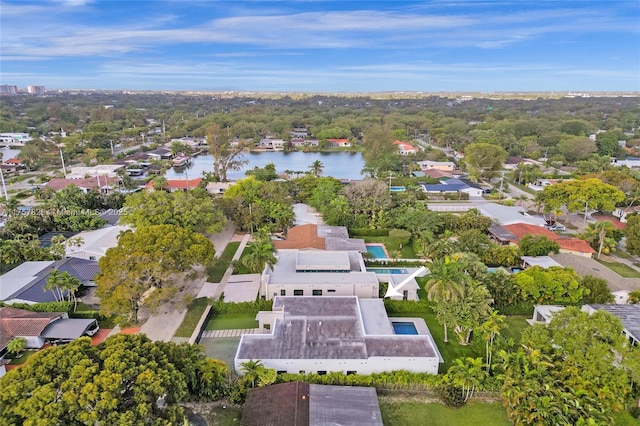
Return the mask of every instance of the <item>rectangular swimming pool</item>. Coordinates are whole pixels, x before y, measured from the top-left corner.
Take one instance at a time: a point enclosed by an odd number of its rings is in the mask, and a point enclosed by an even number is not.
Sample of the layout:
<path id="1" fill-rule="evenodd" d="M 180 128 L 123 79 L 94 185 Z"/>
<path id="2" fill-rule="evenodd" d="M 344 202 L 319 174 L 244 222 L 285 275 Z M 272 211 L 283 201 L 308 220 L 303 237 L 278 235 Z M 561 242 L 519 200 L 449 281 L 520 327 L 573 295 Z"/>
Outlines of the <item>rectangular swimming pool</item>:
<path id="1" fill-rule="evenodd" d="M 373 258 L 380 259 L 387 259 L 387 255 L 383 245 L 375 245 L 365 244 L 367 251 L 371 254 Z"/>
<path id="2" fill-rule="evenodd" d="M 402 268 L 366 268 L 367 273 L 368 272 L 373 272 L 377 274 L 407 274 L 410 272 L 406 269 Z"/>
<path id="3" fill-rule="evenodd" d="M 419 335 L 415 326 L 412 322 L 392 322 L 393 329 L 396 335 Z"/>

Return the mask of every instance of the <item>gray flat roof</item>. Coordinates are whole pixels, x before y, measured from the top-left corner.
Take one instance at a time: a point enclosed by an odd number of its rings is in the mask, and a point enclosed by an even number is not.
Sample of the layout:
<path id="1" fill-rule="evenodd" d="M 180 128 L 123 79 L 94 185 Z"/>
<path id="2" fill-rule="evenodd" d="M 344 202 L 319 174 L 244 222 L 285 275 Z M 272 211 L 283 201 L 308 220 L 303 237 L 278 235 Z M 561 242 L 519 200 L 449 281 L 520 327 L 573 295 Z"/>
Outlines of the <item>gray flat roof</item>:
<path id="1" fill-rule="evenodd" d="M 82 336 L 90 325 L 97 321 L 94 319 L 59 319 L 49 324 L 43 331 L 40 336 L 49 339 L 76 339 Z"/>
<path id="2" fill-rule="evenodd" d="M 360 299 L 359 301 L 362 320 L 365 333 L 369 335 L 389 335 L 395 333 L 387 316 L 383 301 L 380 299 Z"/>
<path id="3" fill-rule="evenodd" d="M 388 335 L 367 335 L 363 323 L 367 323 L 376 332 L 381 333 L 384 327 L 381 322 L 375 320 L 371 317 L 377 313 L 388 323 L 387 315 L 372 303 L 365 302 L 365 309 L 360 306 L 358 298 L 354 296 L 336 297 L 275 297 L 273 308 L 283 307 L 283 320 L 277 320 L 271 334 L 255 335 L 243 335 L 237 354 L 237 359 L 365 359 L 376 356 L 392 357 L 396 356 L 409 357 L 439 357 L 429 335 L 395 335 L 392 330 Z M 362 309 L 368 313 L 362 314 Z"/>
<path id="4" fill-rule="evenodd" d="M 331 252 L 334 253 L 340 253 L 348 258 L 350 272 L 296 272 L 297 266 L 297 254 L 302 253 L 312 258 L 326 252 L 318 251 L 278 250 L 277 254 L 278 262 L 270 273 L 268 279 L 268 284 L 369 284 L 376 285 L 378 282 L 376 274 L 372 272 L 368 272 L 361 267 L 360 258 L 360 254 L 356 252 Z"/>
<path id="5" fill-rule="evenodd" d="M 349 256 L 349 252 L 339 251 L 317 251 L 297 251 L 296 269 L 329 268 L 350 270 L 351 268 Z"/>
<path id="6" fill-rule="evenodd" d="M 604 310 L 614 315 L 619 318 L 625 328 L 635 339 L 640 341 L 640 305 L 634 305 L 630 304 L 628 305 L 606 304 L 589 304 L 589 306 L 597 310 Z"/>
<path id="7" fill-rule="evenodd" d="M 343 386 L 332 386 L 309 384 L 309 424 L 314 426 L 329 425 L 372 426 L 382 426 L 383 424 L 375 388 Z"/>

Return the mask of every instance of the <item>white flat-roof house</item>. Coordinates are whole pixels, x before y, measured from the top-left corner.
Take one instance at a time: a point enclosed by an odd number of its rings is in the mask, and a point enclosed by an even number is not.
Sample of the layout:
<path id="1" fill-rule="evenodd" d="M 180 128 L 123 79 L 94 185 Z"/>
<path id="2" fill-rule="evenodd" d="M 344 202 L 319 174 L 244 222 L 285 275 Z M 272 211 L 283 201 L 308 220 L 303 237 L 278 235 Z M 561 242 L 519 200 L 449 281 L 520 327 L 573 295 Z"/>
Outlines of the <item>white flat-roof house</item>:
<path id="1" fill-rule="evenodd" d="M 346 374 L 368 374 L 399 370 L 437 374 L 439 365 L 443 360 L 424 320 L 420 318 L 398 318 L 397 320 L 412 329 L 412 334 L 396 334 L 396 321 L 387 317 L 383 301 L 379 299 L 360 299 L 354 296 L 346 297 L 275 297 L 272 310 L 258 313 L 257 318 L 261 327 L 269 326 L 271 334 L 247 334 L 242 336 L 235 356 L 234 365 L 237 371 L 241 370 L 242 363 L 252 360 L 260 360 L 265 367 L 275 369 L 281 373 L 313 373 L 342 372 Z"/>
<path id="2" fill-rule="evenodd" d="M 277 263 L 273 269 L 267 267 L 263 273 L 261 279 L 260 295 L 269 300 L 277 296 L 357 296 L 361 298 L 379 298 L 379 282 L 375 272 L 367 272 L 362 255 L 356 251 L 332 251 L 287 249 L 276 251 Z"/>
<path id="3" fill-rule="evenodd" d="M 119 235 L 131 229 L 129 226 L 116 225 L 114 226 L 108 226 L 95 230 L 82 232 L 78 234 L 70 240 L 70 244 L 66 248 L 66 256 L 71 257 L 96 261 L 105 255 L 108 249 L 117 246 Z M 78 245 L 73 244 L 73 240 L 78 241 Z"/>

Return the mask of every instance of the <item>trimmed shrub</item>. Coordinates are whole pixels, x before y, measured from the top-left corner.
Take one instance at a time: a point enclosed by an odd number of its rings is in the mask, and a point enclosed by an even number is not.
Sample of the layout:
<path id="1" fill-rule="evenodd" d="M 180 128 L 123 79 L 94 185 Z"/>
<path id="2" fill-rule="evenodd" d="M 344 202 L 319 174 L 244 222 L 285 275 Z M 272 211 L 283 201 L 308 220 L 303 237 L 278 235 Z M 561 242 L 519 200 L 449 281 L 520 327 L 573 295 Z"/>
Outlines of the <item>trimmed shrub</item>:
<path id="1" fill-rule="evenodd" d="M 380 237 L 384 237 L 389 235 L 389 229 L 379 229 L 357 228 L 349 228 L 348 231 L 350 236 L 361 236 Z"/>
<path id="2" fill-rule="evenodd" d="M 21 309 L 36 312 L 70 312 L 73 308 L 74 304 L 71 302 L 62 301 L 64 302 L 48 302 L 40 303 L 32 305 L 24 303 L 18 303 L 10 305 L 7 305 L 1 302 L 0 301 L 0 306 L 9 306 L 17 309 Z"/>
<path id="3" fill-rule="evenodd" d="M 454 408 L 458 408 L 464 406 L 466 403 L 460 388 L 448 383 L 445 383 L 438 387 L 438 395 L 441 400 L 446 406 Z"/>

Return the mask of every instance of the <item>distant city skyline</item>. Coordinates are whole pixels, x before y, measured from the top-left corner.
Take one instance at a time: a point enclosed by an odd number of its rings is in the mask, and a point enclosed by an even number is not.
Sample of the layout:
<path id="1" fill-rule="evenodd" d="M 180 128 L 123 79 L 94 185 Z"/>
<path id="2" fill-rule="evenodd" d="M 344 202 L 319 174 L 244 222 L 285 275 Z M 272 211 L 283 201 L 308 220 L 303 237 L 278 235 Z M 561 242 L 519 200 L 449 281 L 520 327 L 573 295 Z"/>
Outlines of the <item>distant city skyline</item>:
<path id="1" fill-rule="evenodd" d="M 37 85 L 52 89 L 304 92 L 380 92 L 389 91 L 428 92 L 640 92 L 640 1 L 586 1 L 390 1 L 182 1 L 94 1 L 88 0 L 10 1 L 0 0 L 0 84 L 24 87 Z"/>

